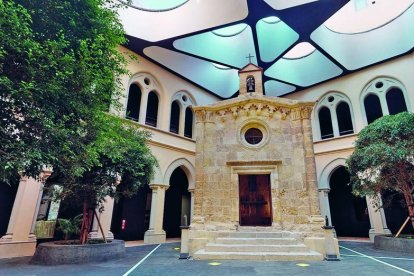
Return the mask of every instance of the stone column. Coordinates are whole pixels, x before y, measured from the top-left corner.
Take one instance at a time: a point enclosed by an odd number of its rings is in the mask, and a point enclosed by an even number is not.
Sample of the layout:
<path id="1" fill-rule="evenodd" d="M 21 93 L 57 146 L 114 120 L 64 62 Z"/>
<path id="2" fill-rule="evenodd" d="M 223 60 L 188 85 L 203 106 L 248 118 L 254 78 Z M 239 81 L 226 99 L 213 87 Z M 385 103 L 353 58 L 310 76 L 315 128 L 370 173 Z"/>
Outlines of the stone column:
<path id="1" fill-rule="evenodd" d="M 139 123 L 144 124 L 145 124 L 147 110 L 148 98 L 148 94 L 150 94 L 146 91 L 142 91 L 141 98 L 140 108 L 139 119 Z"/>
<path id="2" fill-rule="evenodd" d="M 152 190 L 151 212 L 150 217 L 150 222 L 149 229 L 145 232 L 144 239 L 144 243 L 151 244 L 155 244 L 162 243 L 166 241 L 166 234 L 163 228 L 164 205 L 165 201 L 165 192 L 169 187 L 168 185 L 160 184 L 150 184 L 149 186 Z"/>
<path id="3" fill-rule="evenodd" d="M 40 176 L 41 181 L 27 177 L 21 177 L 8 226 L 6 235 L 0 238 L 0 258 L 6 258 L 24 256 L 30 256 L 34 254 L 36 243 L 36 237 L 33 233 L 34 227 L 34 222 L 36 221 L 39 202 L 40 204 L 39 198 L 42 194 L 43 183 L 50 175 L 52 170 L 45 170 Z"/>
<path id="4" fill-rule="evenodd" d="M 369 231 L 369 236 L 371 241 L 374 241 L 374 238 L 376 235 L 391 234 L 391 232 L 387 227 L 387 226 L 384 213 L 383 208 L 379 208 L 379 209 L 375 206 L 375 202 L 373 198 L 366 196 L 368 210 L 371 227 Z M 381 198 L 379 204 L 382 205 L 382 203 Z"/>
<path id="5" fill-rule="evenodd" d="M 190 212 L 189 225 L 191 225 L 192 219 L 193 221 L 194 205 L 194 190 L 196 189 L 189 189 L 191 199 L 190 197 Z"/>
<path id="6" fill-rule="evenodd" d="M 181 106 L 180 107 L 180 112 L 179 129 L 179 134 L 180 136 L 184 136 L 185 124 L 185 107 Z"/>
<path id="7" fill-rule="evenodd" d="M 105 235 L 106 240 L 110 240 L 114 239 L 113 233 L 110 230 L 113 211 L 114 201 L 114 199 L 109 196 L 105 196 L 105 200 L 103 203 L 103 208 L 104 208 L 102 212 L 99 212 L 99 207 L 95 210 L 98 216 Z M 93 222 L 92 230 L 89 234 L 89 238 L 96 239 L 103 239 L 102 231 L 100 230 L 98 222 L 95 216 Z"/>
<path id="8" fill-rule="evenodd" d="M 321 213 L 322 217 L 328 216 L 329 225 L 332 226 L 332 222 L 330 210 L 329 198 L 328 196 L 330 189 L 326 189 L 326 188 L 324 189 L 319 189 L 319 196 L 321 209 Z"/>

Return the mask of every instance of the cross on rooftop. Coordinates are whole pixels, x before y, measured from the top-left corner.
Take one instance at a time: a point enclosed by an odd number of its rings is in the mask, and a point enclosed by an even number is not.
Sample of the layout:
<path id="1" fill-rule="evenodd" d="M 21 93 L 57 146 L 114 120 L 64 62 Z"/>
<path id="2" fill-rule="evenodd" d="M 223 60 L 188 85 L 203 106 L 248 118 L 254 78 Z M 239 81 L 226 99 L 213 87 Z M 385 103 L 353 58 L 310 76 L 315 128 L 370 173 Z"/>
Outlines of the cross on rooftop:
<path id="1" fill-rule="evenodd" d="M 251 61 L 251 58 L 255 57 L 253 56 L 249 53 L 249 54 L 246 58 L 250 59 L 249 60 L 249 63 L 253 63 Z"/>

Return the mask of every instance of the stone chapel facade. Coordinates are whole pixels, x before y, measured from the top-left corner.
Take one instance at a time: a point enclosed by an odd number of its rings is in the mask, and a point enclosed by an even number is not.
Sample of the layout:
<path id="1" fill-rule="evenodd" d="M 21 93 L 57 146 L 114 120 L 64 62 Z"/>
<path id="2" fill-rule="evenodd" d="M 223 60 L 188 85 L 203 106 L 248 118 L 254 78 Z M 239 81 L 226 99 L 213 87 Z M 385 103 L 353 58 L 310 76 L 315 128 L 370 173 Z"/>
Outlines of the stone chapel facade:
<path id="1" fill-rule="evenodd" d="M 299 240 L 310 240 L 323 237 L 322 227 L 325 221 L 320 214 L 310 116 L 314 103 L 264 96 L 262 85 L 262 69 L 250 64 L 239 71 L 240 81 L 240 93 L 237 98 L 221 101 L 211 105 L 195 107 L 196 123 L 196 157 L 195 162 L 196 174 L 193 215 L 190 231 L 190 255 L 200 249 L 220 235 L 224 231 L 234 232 L 247 230 L 273 232 L 288 231 L 294 233 Z"/>

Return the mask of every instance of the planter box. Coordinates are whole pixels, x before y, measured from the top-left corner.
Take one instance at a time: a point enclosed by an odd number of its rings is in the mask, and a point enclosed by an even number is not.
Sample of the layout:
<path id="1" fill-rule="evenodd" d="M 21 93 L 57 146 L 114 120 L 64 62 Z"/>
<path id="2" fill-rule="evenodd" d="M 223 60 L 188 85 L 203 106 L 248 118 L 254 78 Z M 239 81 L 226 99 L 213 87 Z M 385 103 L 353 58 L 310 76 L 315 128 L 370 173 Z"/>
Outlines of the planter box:
<path id="1" fill-rule="evenodd" d="M 377 249 L 394 251 L 405 252 L 414 252 L 414 239 L 402 238 L 397 238 L 390 236 L 380 235 L 376 235 L 374 239 L 374 247 Z"/>
<path id="2" fill-rule="evenodd" d="M 38 246 L 34 255 L 31 261 L 32 264 L 50 265 L 71 264 L 75 264 L 93 262 L 102 262 L 122 258 L 125 254 L 125 246 L 123 240 L 112 240 L 111 242 L 99 244 L 73 245 L 66 245 L 56 244 L 56 242 L 51 242 L 43 243 Z"/>
<path id="3" fill-rule="evenodd" d="M 36 238 L 41 239 L 50 239 L 54 237 L 54 233 L 56 224 L 56 221 L 36 221 L 35 226 L 35 232 Z"/>

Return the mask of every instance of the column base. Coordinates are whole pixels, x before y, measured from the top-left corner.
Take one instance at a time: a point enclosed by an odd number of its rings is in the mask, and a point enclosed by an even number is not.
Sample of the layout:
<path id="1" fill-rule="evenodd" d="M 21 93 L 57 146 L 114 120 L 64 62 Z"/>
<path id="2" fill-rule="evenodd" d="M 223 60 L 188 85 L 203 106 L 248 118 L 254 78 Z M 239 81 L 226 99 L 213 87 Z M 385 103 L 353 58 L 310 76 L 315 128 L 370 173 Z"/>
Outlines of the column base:
<path id="1" fill-rule="evenodd" d="M 376 235 L 392 235 L 391 231 L 387 228 L 384 228 L 383 231 L 379 232 L 375 232 L 375 229 L 371 228 L 369 231 L 369 235 L 370 241 L 372 241 L 373 242 Z"/>
<path id="2" fill-rule="evenodd" d="M 88 238 L 91 239 L 103 239 L 103 237 L 100 232 L 96 231 L 92 231 L 88 234 Z M 114 236 L 112 232 L 110 230 L 105 236 L 106 240 L 113 240 L 114 238 Z"/>
<path id="3" fill-rule="evenodd" d="M 26 256 L 33 256 L 35 252 L 36 248 L 36 242 L 1 242 L 0 245 L 0 259 L 3 258 L 23 257 Z"/>
<path id="4" fill-rule="evenodd" d="M 144 243 L 147 244 L 157 244 L 166 242 L 166 235 L 165 231 L 161 230 L 163 231 L 161 233 L 157 233 L 153 230 L 148 230 L 145 232 L 144 239 Z"/>

